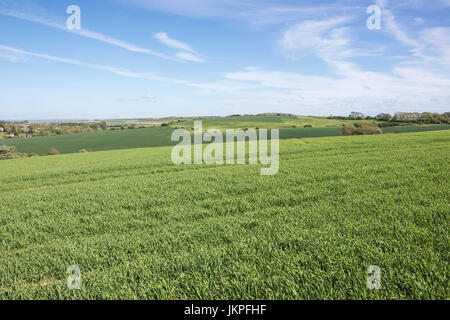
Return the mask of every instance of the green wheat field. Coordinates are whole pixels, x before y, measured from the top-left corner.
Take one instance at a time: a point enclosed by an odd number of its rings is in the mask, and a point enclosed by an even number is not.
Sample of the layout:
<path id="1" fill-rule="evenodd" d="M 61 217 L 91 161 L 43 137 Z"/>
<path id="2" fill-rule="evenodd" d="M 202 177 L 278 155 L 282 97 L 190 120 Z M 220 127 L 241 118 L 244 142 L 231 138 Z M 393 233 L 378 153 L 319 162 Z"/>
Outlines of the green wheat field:
<path id="1" fill-rule="evenodd" d="M 449 157 L 450 131 L 442 131 L 366 136 L 289 139 L 280 141 L 280 170 L 275 176 L 259 176 L 260 165 L 174 165 L 171 161 L 171 147 L 144 148 L 5 160 L 0 163 L 0 299 L 449 299 L 448 263 L 449 259 Z M 375 264 L 381 269 L 381 290 L 368 290 L 366 269 Z M 78 265 L 81 271 L 81 290 L 69 290 L 66 285 L 69 265 Z"/>

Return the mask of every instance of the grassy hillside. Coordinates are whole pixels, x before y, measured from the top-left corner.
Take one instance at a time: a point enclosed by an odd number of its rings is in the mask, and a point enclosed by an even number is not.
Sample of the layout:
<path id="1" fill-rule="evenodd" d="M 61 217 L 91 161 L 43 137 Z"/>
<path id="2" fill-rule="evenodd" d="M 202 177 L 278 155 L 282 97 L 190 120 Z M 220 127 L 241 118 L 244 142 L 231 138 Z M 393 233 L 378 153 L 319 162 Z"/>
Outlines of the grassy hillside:
<path id="1" fill-rule="evenodd" d="M 349 298 L 448 299 L 448 228 L 450 208 L 448 198 L 450 168 L 448 163 L 449 131 L 393 135 L 338 137 L 281 141 L 280 172 L 274 176 L 259 176 L 259 165 L 228 166 L 189 165 L 175 166 L 170 162 L 170 147 L 111 151 L 1 161 L 0 182 L 0 298 L 35 298 L 216 299 L 345 299 Z M 366 288 L 366 271 L 369 264 L 381 267 L 381 290 L 371 291 Z M 82 289 L 71 291 L 66 288 L 67 268 L 71 265 L 79 265 L 82 275 Z"/>
<path id="2" fill-rule="evenodd" d="M 47 154 L 51 148 L 55 148 L 62 153 L 76 153 L 83 149 L 94 151 L 114 150 L 121 149 L 154 147 L 175 145 L 177 142 L 171 142 L 171 135 L 173 128 L 169 127 L 153 127 L 148 128 L 129 130 L 105 131 L 99 131 L 79 134 L 43 137 L 38 137 L 26 139 L 6 139 L 1 141 L 1 144 L 13 145 L 16 146 L 19 152 L 42 154 Z M 341 127 L 336 127 L 290 128 L 286 128 L 286 123 L 282 124 L 281 117 L 261 116 L 256 116 L 246 117 L 235 117 L 221 118 L 219 119 L 253 118 L 255 122 L 218 122 L 213 118 L 204 120 L 203 125 L 203 129 L 212 128 L 217 128 L 223 130 L 227 128 L 280 128 L 280 139 L 319 137 L 342 136 Z M 383 128 L 384 133 L 403 132 L 415 132 L 450 129 L 450 126 L 440 125 L 442 126 L 419 126 L 401 127 Z M 180 127 L 184 125 L 188 130 L 193 122 L 182 123 L 176 124 L 175 127 Z M 263 117 L 268 122 L 257 122 Z M 269 122 L 271 121 L 280 121 L 280 122 Z"/>

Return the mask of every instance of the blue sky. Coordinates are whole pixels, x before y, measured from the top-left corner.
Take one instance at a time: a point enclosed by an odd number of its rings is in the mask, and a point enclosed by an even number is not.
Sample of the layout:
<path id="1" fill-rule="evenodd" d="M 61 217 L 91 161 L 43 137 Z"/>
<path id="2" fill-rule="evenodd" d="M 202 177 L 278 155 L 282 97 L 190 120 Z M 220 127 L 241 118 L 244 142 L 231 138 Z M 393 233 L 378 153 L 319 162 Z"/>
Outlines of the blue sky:
<path id="1" fill-rule="evenodd" d="M 450 112 L 450 0 L 299 1 L 251 0 L 29 0 L 0 0 L 0 119 L 94 119 L 173 116 L 246 114 L 269 112 L 282 112 L 306 115 L 346 115 L 353 110 L 372 115 L 383 112 L 409 111 Z M 66 8 L 75 4 L 81 8 L 81 30 L 68 30 Z M 365 11 L 371 4 L 381 8 L 381 29 L 369 30 L 365 24 L 370 15 Z"/>

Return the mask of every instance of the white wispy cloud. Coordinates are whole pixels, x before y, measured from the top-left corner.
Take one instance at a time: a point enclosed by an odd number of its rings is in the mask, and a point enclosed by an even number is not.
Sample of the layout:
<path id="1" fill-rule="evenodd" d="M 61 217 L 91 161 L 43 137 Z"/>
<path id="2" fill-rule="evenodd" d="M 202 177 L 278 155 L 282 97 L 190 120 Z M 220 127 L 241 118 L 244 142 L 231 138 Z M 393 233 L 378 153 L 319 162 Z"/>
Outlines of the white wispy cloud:
<path id="1" fill-rule="evenodd" d="M 160 58 L 171 60 L 176 60 L 169 56 L 151 49 L 145 48 L 131 44 L 113 37 L 90 30 L 82 28 L 78 30 L 76 29 L 68 29 L 65 24 L 57 22 L 53 17 L 49 18 L 44 8 L 34 6 L 32 7 L 26 7 L 15 2 L 2 0 L 0 3 L 0 14 L 43 25 L 81 36 L 99 41 L 134 52 L 156 56 Z M 38 14 L 37 14 L 32 11 L 38 11 Z"/>
<path id="2" fill-rule="evenodd" d="M 7 51 L 1 51 L 0 49 L 0 58 L 13 62 L 24 62 L 28 61 L 28 58 L 25 56 L 20 54 Z"/>
<path id="3" fill-rule="evenodd" d="M 393 11 L 404 9 L 411 9 L 421 11 L 425 9 L 426 11 L 431 10 L 439 10 L 450 6 L 450 0 L 432 0 L 434 1 L 426 0 L 393 0 L 395 1 L 389 0 L 374 0 L 375 4 L 381 5 L 385 7 L 388 7 Z"/>
<path id="4" fill-rule="evenodd" d="M 250 67 L 226 74 L 220 80 L 200 83 L 160 76 L 152 73 L 136 72 L 115 67 L 95 64 L 0 46 L 0 56 L 19 61 L 28 57 L 40 58 L 108 72 L 122 76 L 165 82 L 197 89 L 204 93 L 223 94 L 221 102 L 233 104 L 240 108 L 251 104 L 258 113 L 268 106 L 281 111 L 286 105 L 294 110 L 310 110 L 314 113 L 336 109 L 339 115 L 345 108 L 381 111 L 391 111 L 395 109 L 426 111 L 432 108 L 443 110 L 450 104 L 450 27 L 421 28 L 420 24 L 408 30 L 404 17 L 397 13 L 396 9 L 409 6 L 420 7 L 427 1 L 395 1 L 379 0 L 378 4 L 382 7 L 382 28 L 377 35 L 390 35 L 406 53 L 401 52 L 402 60 L 397 63 L 391 58 L 392 67 L 383 66 L 378 72 L 368 71 L 354 57 L 380 54 L 382 49 L 370 49 L 381 42 L 371 42 L 368 47 L 357 40 L 354 22 L 360 21 L 365 12 L 363 7 L 356 16 L 352 10 L 327 10 L 323 7 L 271 6 L 257 5 L 258 1 L 225 1 L 195 0 L 195 2 L 182 0 L 129 0 L 127 4 L 138 4 L 145 7 L 179 14 L 212 18 L 218 15 L 231 19 L 244 19 L 261 23 L 285 22 L 278 44 L 286 56 L 296 59 L 310 54 L 323 60 L 329 69 L 320 76 L 311 76 L 300 70 L 289 72 Z M 171 59 L 201 62 L 205 61 L 190 45 L 160 32 L 155 38 L 178 51 Z M 131 46 L 131 51 L 139 52 L 147 49 Z M 52 20 L 41 19 L 39 23 L 52 24 Z M 146 100 L 139 96 L 124 99 Z M 92 33 L 88 36 L 95 39 L 97 33 Z M 381 62 L 391 57 L 384 56 Z M 363 20 L 361 28 L 366 27 Z M 25 20 L 35 19 L 28 16 Z M 261 0 L 265 4 L 270 2 Z"/>
<path id="5" fill-rule="evenodd" d="M 356 18 L 349 16 L 337 16 L 320 20 L 306 20 L 288 27 L 284 30 L 279 43 L 286 57 L 293 59 L 297 59 L 306 56 L 316 56 L 322 59 L 326 62 L 346 59 L 361 56 L 376 56 L 381 54 L 385 50 L 382 46 L 375 48 L 366 49 L 359 47 L 353 45 L 351 33 L 353 29 L 349 27 L 349 23 L 353 22 Z"/>
<path id="6" fill-rule="evenodd" d="M 421 29 L 417 28 L 417 18 L 413 20 L 415 25 L 411 32 L 397 22 L 396 17 L 392 11 L 387 8 L 392 4 L 399 5 L 399 3 L 386 0 L 377 0 L 377 4 L 381 6 L 385 24 L 385 30 L 401 43 L 408 47 L 410 54 L 404 57 L 400 65 L 412 65 L 415 69 L 418 65 L 425 71 L 420 73 L 425 74 L 428 72 L 440 72 L 445 71 L 450 72 L 450 27 L 443 27 L 425 28 Z M 414 4 L 416 6 L 425 5 L 424 1 L 419 1 Z M 400 3 L 404 6 L 411 5 L 411 3 Z M 419 24 L 423 23 L 423 19 L 419 18 Z M 411 75 L 419 73 L 412 72 Z M 419 81 L 421 79 L 415 78 Z"/>
<path id="7" fill-rule="evenodd" d="M 40 53 L 32 52 L 0 44 L 0 58 L 5 54 L 9 54 L 9 59 L 13 59 L 15 57 L 33 57 L 66 64 L 74 65 L 91 69 L 109 72 L 110 73 L 126 77 L 157 81 L 186 86 L 200 89 L 210 91 L 210 90 L 228 92 L 247 89 L 253 87 L 253 85 L 244 84 L 240 82 L 224 81 L 223 80 L 200 83 L 196 83 L 185 80 L 161 76 L 150 72 L 136 72 L 112 66 L 89 63 L 73 59 L 61 57 Z"/>
<path id="8" fill-rule="evenodd" d="M 185 43 L 175 39 L 168 37 L 167 33 L 163 32 L 159 32 L 161 33 L 157 33 L 153 36 L 161 42 L 171 47 L 182 50 L 190 52 L 195 52 L 189 45 Z"/>
<path id="9" fill-rule="evenodd" d="M 282 50 L 290 57 L 295 57 L 310 54 L 312 49 L 315 52 L 338 51 L 339 48 L 344 46 L 349 42 L 343 35 L 346 29 L 337 29 L 336 27 L 342 26 L 352 20 L 348 17 L 344 16 L 342 17 L 336 17 L 324 20 L 309 20 L 301 22 L 287 28 L 284 32 L 281 41 Z"/>
<path id="10" fill-rule="evenodd" d="M 186 52 L 179 52 L 174 55 L 179 59 L 188 61 L 199 62 L 204 62 L 205 60 L 201 58 L 194 54 Z"/>
<path id="11" fill-rule="evenodd" d="M 187 81 L 163 77 L 150 73 L 143 73 L 130 71 L 125 69 L 119 68 L 112 66 L 89 63 L 77 60 L 45 54 L 27 51 L 20 49 L 4 45 L 0 45 L 0 51 L 12 53 L 21 56 L 26 56 L 38 58 L 68 64 L 109 72 L 118 75 L 134 78 L 139 78 L 151 80 L 163 81 L 181 84 L 189 84 L 189 82 Z"/>
<path id="12" fill-rule="evenodd" d="M 415 17 L 414 20 L 414 24 L 418 25 L 422 25 L 425 21 L 423 18 L 419 17 Z"/>
<path id="13" fill-rule="evenodd" d="M 410 37 L 399 25 L 396 20 L 395 15 L 390 11 L 392 10 L 387 9 L 382 6 L 382 13 L 383 21 L 385 21 L 385 29 L 389 32 L 399 41 L 409 46 L 416 47 L 420 46 L 418 42 L 415 39 Z"/>
<path id="14" fill-rule="evenodd" d="M 407 55 L 389 70 L 382 72 L 367 71 L 350 58 L 367 55 L 377 55 L 383 51 L 365 50 L 350 36 L 349 27 L 354 19 L 352 16 L 337 16 L 325 19 L 307 20 L 287 27 L 279 42 L 283 51 L 289 58 L 310 55 L 322 59 L 330 68 L 326 76 L 316 77 L 301 74 L 262 70 L 254 68 L 248 68 L 243 71 L 226 74 L 227 78 L 237 81 L 241 80 L 253 82 L 268 88 L 275 88 L 289 90 L 309 101 L 314 101 L 320 105 L 326 105 L 326 101 L 334 101 L 338 104 L 344 100 L 362 101 L 370 99 L 371 104 L 377 101 L 381 105 L 401 101 L 412 108 L 419 106 L 426 109 L 430 100 L 441 101 L 441 106 L 449 103 L 450 79 L 443 70 L 449 70 L 450 56 L 450 28 L 430 28 L 421 30 L 412 36 L 398 23 L 394 14 L 388 7 L 388 0 L 378 0 L 377 3 L 382 9 L 383 32 L 390 34 L 406 48 Z"/>
<path id="15" fill-rule="evenodd" d="M 168 46 L 177 49 L 184 50 L 175 54 L 175 57 L 181 60 L 187 61 L 200 62 L 206 61 L 194 50 L 187 44 L 181 41 L 171 38 L 165 32 L 155 33 L 155 38 L 159 40 L 162 43 Z"/>
<path id="16" fill-rule="evenodd" d="M 440 101 L 441 105 L 434 103 L 433 107 L 441 107 L 450 102 L 448 93 L 450 89 L 450 79 L 438 73 L 433 73 L 418 67 L 401 68 L 397 67 L 393 69 L 391 73 L 371 72 L 365 71 L 350 63 L 341 69 L 339 77 L 306 75 L 296 72 L 285 72 L 265 70 L 252 67 L 248 67 L 241 71 L 226 74 L 226 78 L 235 81 L 243 81 L 253 83 L 258 87 L 270 91 L 280 101 L 292 103 L 293 101 L 299 106 L 307 106 L 312 103 L 320 111 L 321 107 L 328 111 L 332 106 L 339 108 L 345 105 L 350 108 L 356 107 L 368 110 L 371 105 L 375 111 L 394 105 L 402 108 L 427 110 L 431 100 Z M 284 98 L 281 92 L 290 93 Z M 275 94 L 272 89 L 278 90 Z"/>

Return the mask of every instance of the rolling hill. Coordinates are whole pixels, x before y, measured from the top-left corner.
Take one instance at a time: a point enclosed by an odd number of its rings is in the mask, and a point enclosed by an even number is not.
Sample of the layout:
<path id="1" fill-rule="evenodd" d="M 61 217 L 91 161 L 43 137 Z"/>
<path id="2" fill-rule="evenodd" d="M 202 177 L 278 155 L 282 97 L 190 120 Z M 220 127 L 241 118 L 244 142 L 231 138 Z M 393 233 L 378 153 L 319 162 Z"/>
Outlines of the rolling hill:
<path id="1" fill-rule="evenodd" d="M 168 299 L 334 299 L 448 299 L 448 225 L 450 208 L 448 198 L 450 166 L 448 162 L 449 130 L 408 134 L 294 139 L 280 141 L 280 171 L 275 176 L 259 176 L 259 165 L 174 165 L 170 159 L 171 147 L 162 147 L 119 150 L 6 160 L 1 162 L 0 192 L 0 299 Z M 366 286 L 366 269 L 375 264 L 381 269 L 381 290 L 368 290 Z M 78 265 L 82 276 L 81 290 L 67 290 L 67 267 Z"/>

